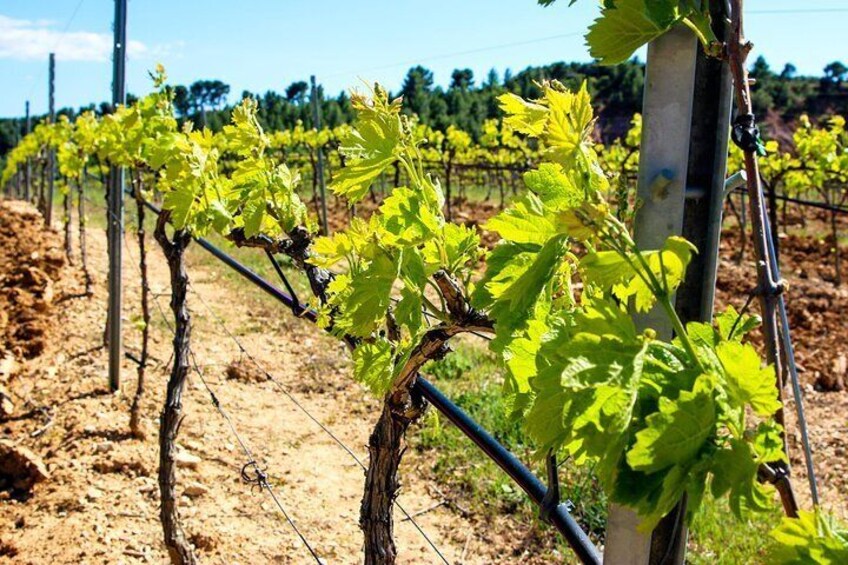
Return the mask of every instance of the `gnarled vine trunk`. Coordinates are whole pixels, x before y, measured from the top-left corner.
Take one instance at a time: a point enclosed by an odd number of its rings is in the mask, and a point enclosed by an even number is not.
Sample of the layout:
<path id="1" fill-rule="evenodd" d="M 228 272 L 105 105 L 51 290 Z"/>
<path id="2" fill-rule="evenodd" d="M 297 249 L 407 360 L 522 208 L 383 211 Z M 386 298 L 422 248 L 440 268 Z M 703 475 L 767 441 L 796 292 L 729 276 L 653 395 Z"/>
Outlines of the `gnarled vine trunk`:
<path id="1" fill-rule="evenodd" d="M 46 197 L 47 175 L 47 159 L 43 158 L 41 163 L 40 178 L 39 189 L 37 203 L 37 207 L 42 214 L 46 216 Z"/>
<path id="2" fill-rule="evenodd" d="M 170 214 L 166 211 L 159 216 L 154 236 L 163 250 L 169 266 L 171 285 L 171 308 L 174 314 L 173 365 L 168 383 L 165 405 L 161 414 L 159 435 L 160 449 L 158 481 L 160 492 L 160 517 L 163 528 L 164 540 L 172 563 L 176 565 L 193 565 L 197 562 L 180 524 L 175 488 L 176 480 L 176 439 L 182 419 L 182 395 L 186 378 L 190 369 L 190 334 L 191 330 L 190 315 L 186 301 L 188 282 L 184 253 L 191 239 L 185 231 L 177 230 L 170 241 L 164 231 Z"/>
<path id="3" fill-rule="evenodd" d="M 73 265 L 72 230 L 72 195 L 71 191 L 72 189 L 70 180 L 66 179 L 66 190 L 63 199 L 63 212 L 64 250 L 69 264 Z"/>
<path id="4" fill-rule="evenodd" d="M 363 530 L 365 541 L 365 565 L 387 565 L 396 563 L 397 551 L 394 541 L 393 505 L 399 488 L 398 470 L 405 448 L 405 434 L 410 425 L 422 415 L 425 407 L 425 401 L 418 396 L 408 395 L 409 401 L 398 405 L 389 394 L 384 403 L 381 415 L 370 437 L 368 446 L 370 459 L 366 475 L 365 489 L 360 512 L 360 526 Z"/>
<path id="5" fill-rule="evenodd" d="M 131 408 L 130 421 L 130 430 L 134 437 L 141 439 L 145 438 L 145 432 L 141 423 L 141 400 L 144 394 L 145 382 L 145 374 L 148 357 L 150 319 L 149 300 L 149 288 L 146 255 L 145 226 L 145 208 L 141 193 L 141 174 L 137 172 L 134 194 L 136 203 L 138 224 L 136 232 L 139 250 L 139 265 L 141 277 L 142 338 L 137 371 L 137 385 Z"/>
<path id="6" fill-rule="evenodd" d="M 77 204 L 78 222 L 78 231 L 80 251 L 80 259 L 84 277 L 85 293 L 88 297 L 92 295 L 92 276 L 87 264 L 86 222 L 85 215 L 85 186 L 87 171 L 84 167 L 82 177 L 77 186 L 77 192 L 78 200 Z"/>

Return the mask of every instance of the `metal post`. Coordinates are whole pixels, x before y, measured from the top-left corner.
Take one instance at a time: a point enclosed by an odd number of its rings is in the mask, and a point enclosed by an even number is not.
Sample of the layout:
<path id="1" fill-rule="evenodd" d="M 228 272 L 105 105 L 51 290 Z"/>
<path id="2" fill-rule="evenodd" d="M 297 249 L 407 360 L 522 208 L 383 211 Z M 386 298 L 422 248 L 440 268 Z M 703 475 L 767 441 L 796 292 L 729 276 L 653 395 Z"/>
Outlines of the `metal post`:
<path id="1" fill-rule="evenodd" d="M 109 381 L 110 388 L 113 392 L 119 390 L 122 353 L 121 319 L 122 301 L 122 240 L 124 231 L 123 218 L 124 174 L 123 168 L 112 166 L 109 172 L 109 228 L 107 236 L 109 241 L 109 268 L 108 285 L 109 289 L 108 310 Z M 127 14 L 127 0 L 115 0 L 113 64 L 112 100 L 114 108 L 125 103 L 126 26 Z"/>
<path id="2" fill-rule="evenodd" d="M 643 108 L 644 123 L 637 194 L 644 204 L 637 213 L 634 230 L 637 244 L 644 249 L 658 249 L 669 235 L 683 235 L 699 249 L 676 296 L 676 309 L 683 321 L 708 320 L 712 317 L 723 199 L 731 100 L 731 83 L 727 65 L 704 56 L 692 33 L 681 27 L 649 44 Z M 684 562 L 687 532 L 685 525 L 686 497 L 649 535 L 637 531 L 638 517 L 630 509 L 614 506 L 610 509 L 605 562 L 628 565 L 680 564 Z M 653 311 L 641 320 L 642 326 L 655 328 L 661 338 L 668 339 L 672 334 L 670 323 L 660 312 Z M 712 2 L 714 22 L 725 22 L 724 7 Z M 722 23 L 715 31 L 720 40 L 725 34 Z"/>
<path id="3" fill-rule="evenodd" d="M 51 147 L 48 151 L 47 175 L 48 179 L 47 193 L 43 213 L 44 213 L 45 223 L 49 228 L 52 224 L 52 217 L 53 199 L 55 175 L 55 149 Z M 55 123 L 55 53 L 49 53 L 48 87 L 49 113 L 49 121 L 51 124 Z"/>
<path id="4" fill-rule="evenodd" d="M 329 235 L 328 216 L 326 196 L 326 189 L 324 175 L 323 150 L 320 146 L 316 148 L 317 154 L 317 168 L 316 173 L 318 177 L 318 187 L 320 192 L 322 211 L 322 226 L 324 235 Z M 320 102 L 317 89 L 315 75 L 310 76 L 311 86 L 311 101 L 313 117 L 313 125 L 317 133 L 320 132 L 321 124 L 321 119 Z"/>
<path id="5" fill-rule="evenodd" d="M 27 157 L 25 165 L 25 177 L 24 196 L 24 200 L 30 201 L 31 197 L 31 159 Z M 30 102 L 27 100 L 25 104 L 25 121 L 26 134 L 29 135 L 31 131 Z"/>

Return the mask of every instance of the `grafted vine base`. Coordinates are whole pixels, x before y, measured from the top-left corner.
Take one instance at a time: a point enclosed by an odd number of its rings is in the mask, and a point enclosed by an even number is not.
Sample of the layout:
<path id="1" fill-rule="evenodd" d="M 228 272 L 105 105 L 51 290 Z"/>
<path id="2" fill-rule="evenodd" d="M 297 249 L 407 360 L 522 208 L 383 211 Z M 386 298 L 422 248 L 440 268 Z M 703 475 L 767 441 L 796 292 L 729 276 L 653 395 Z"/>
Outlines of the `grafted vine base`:
<path id="1" fill-rule="evenodd" d="M 426 406 L 425 402 L 420 396 L 406 395 L 408 401 L 401 403 L 393 403 L 390 395 L 384 403 L 381 415 L 369 439 L 369 448 L 370 459 L 366 475 L 365 487 L 360 516 L 360 525 L 364 534 L 365 565 L 388 565 L 396 563 L 397 553 L 393 532 L 393 505 L 399 488 L 398 469 L 405 450 L 405 435 L 407 430 L 423 413 Z"/>

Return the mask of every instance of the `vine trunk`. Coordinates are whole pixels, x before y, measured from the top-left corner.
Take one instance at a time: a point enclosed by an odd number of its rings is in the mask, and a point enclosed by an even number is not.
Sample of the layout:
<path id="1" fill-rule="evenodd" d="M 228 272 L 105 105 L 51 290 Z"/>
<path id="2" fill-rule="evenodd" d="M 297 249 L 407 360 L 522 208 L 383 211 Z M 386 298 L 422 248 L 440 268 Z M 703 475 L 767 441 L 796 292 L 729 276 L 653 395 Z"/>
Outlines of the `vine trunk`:
<path id="1" fill-rule="evenodd" d="M 181 230 L 175 231 L 171 240 L 166 236 L 165 228 L 170 214 L 164 211 L 159 217 L 154 236 L 163 250 L 169 266 L 171 286 L 171 308 L 174 314 L 173 365 L 168 383 L 165 405 L 161 414 L 159 435 L 160 451 L 158 480 L 160 492 L 160 517 L 163 527 L 164 541 L 172 563 L 176 565 L 195 565 L 197 561 L 181 527 L 175 490 L 176 478 L 176 440 L 182 420 L 182 395 L 186 378 L 190 368 L 190 344 L 191 322 L 186 300 L 188 283 L 184 252 L 191 240 L 189 234 Z"/>

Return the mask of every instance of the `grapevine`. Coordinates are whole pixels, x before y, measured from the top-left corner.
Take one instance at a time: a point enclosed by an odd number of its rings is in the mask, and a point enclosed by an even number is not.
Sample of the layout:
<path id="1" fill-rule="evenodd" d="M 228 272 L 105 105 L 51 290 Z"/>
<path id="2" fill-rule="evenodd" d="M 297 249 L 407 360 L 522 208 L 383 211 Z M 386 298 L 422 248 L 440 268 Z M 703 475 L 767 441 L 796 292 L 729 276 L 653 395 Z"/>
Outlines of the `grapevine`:
<path id="1" fill-rule="evenodd" d="M 468 134 L 452 126 L 443 134 L 422 126 L 379 86 L 350 98 L 357 117 L 354 125 L 319 131 L 302 128 L 268 135 L 259 124 L 256 101 L 245 98 L 221 133 L 178 127 L 162 68 L 154 74 L 155 92 L 97 121 L 91 114 L 39 127 L 10 154 L 3 182 L 27 159 L 58 146 L 61 172 L 81 189 L 88 161 L 131 169 L 139 218 L 139 243 L 144 248 L 143 207 L 152 185 L 164 198 L 155 236 L 171 268 L 172 307 L 176 322 L 175 355 L 160 432 L 160 484 L 166 543 L 175 563 L 195 562 L 180 527 L 174 492 L 174 447 L 181 410 L 181 393 L 189 366 L 190 319 L 186 303 L 187 276 L 183 254 L 192 237 L 215 233 L 237 244 L 288 256 L 307 275 L 321 326 L 350 346 L 354 377 L 384 403 L 369 442 L 370 458 L 359 520 L 365 533 L 365 563 L 395 562 L 392 505 L 400 484 L 398 476 L 407 432 L 426 407 L 412 389 L 422 365 L 449 354 L 451 340 L 462 333 L 486 332 L 506 371 L 504 390 L 512 416 L 523 421 L 540 458 L 555 452 L 594 466 L 609 500 L 634 508 L 649 531 L 687 495 L 690 519 L 707 493 L 726 498 L 738 519 L 772 508 L 773 488 L 758 479 L 763 466 L 787 462 L 780 423 L 779 359 L 773 346 L 766 364 L 746 338 L 760 320 L 729 308 L 709 323 L 683 323 L 673 307 L 673 296 L 683 280 L 695 247 L 680 237 L 669 237 L 660 249 L 639 250 L 628 227 L 631 210 L 625 180 L 633 171 L 640 120 L 634 118 L 632 135 L 606 153 L 593 142 L 594 115 L 586 85 L 572 92 L 558 82 L 545 82 L 536 101 L 505 93 L 499 99 L 504 122 L 485 124 L 479 148 Z M 606 65 L 626 60 L 638 48 L 680 23 L 693 30 L 710 54 L 723 54 L 710 28 L 708 11 L 692 2 L 608 1 L 587 37 L 593 55 Z M 452 174 L 459 162 L 485 160 L 497 167 L 522 164 L 524 191 L 507 206 L 501 185 L 502 210 L 482 227 L 500 238 L 490 250 L 483 248 L 478 230 L 452 221 Z M 314 167 L 316 152 L 333 146 L 331 192 L 351 207 L 372 194 L 374 185 L 392 171 L 400 179 L 367 221 L 354 215 L 348 228 L 322 237 L 301 193 L 301 169 Z M 838 562 L 846 548 L 845 534 L 818 509 L 784 521 L 775 532 L 775 560 L 811 559 Z M 845 141 L 844 122 L 835 121 L 819 132 L 798 134 L 798 159 L 776 156 L 771 174 L 783 181 L 824 187 L 819 171 L 842 174 L 846 163 L 807 159 L 829 142 L 841 159 Z M 662 341 L 653 330 L 637 331 L 634 318 L 656 307 L 671 321 L 676 337 Z M 778 333 L 768 299 L 763 300 L 767 339 L 774 343 Z M 143 347 L 146 351 L 149 318 L 143 281 Z M 644 28 L 623 42 L 620 29 L 635 22 Z M 750 151 L 741 158 L 756 180 L 756 164 Z M 144 353 L 134 407 L 143 392 Z M 767 264 L 760 260 L 761 277 L 772 282 Z M 445 187 L 433 172 L 433 162 L 445 178 Z"/>

